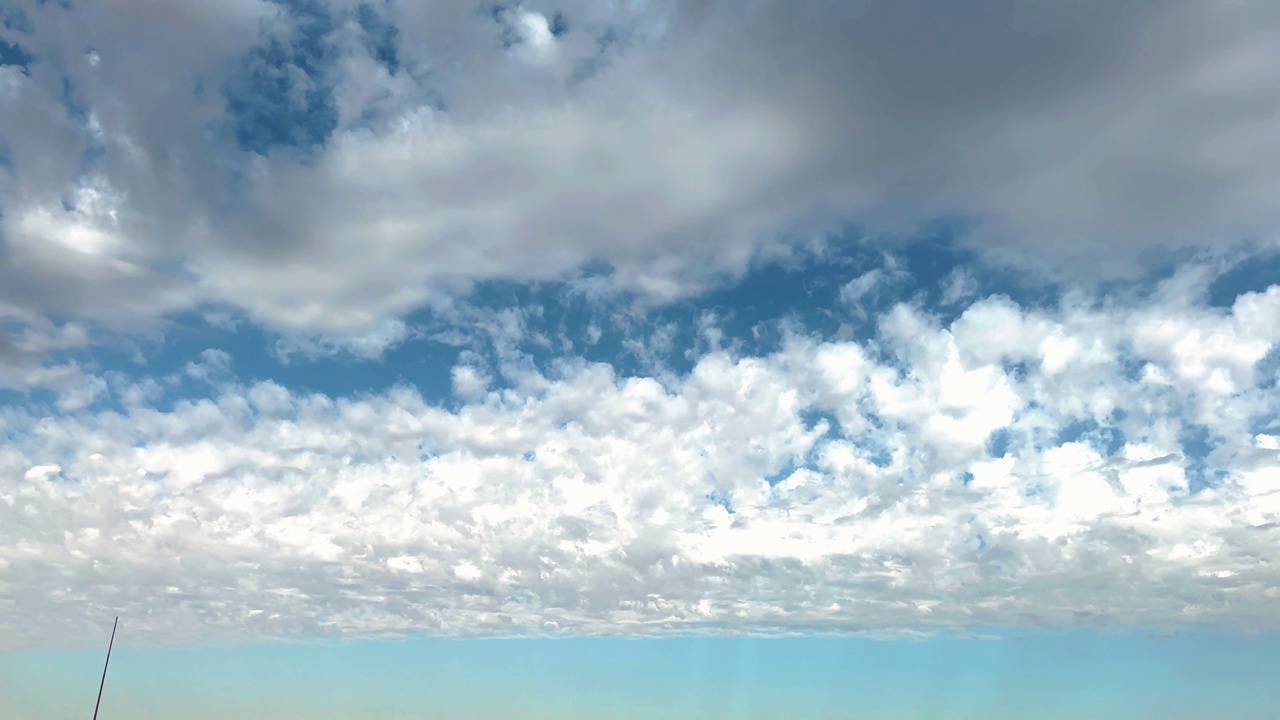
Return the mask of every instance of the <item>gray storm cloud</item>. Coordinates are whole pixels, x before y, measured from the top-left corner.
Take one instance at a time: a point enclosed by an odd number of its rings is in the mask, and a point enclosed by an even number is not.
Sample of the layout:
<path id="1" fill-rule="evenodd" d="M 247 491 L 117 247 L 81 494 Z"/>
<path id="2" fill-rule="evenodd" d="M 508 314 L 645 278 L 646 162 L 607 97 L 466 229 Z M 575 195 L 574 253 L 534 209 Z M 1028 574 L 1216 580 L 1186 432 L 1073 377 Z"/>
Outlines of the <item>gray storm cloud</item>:
<path id="1" fill-rule="evenodd" d="M 34 59 L 0 68 L 0 113 L 6 162 L 0 166 L 0 312 L 18 324 L 56 316 L 119 324 L 203 305 L 229 306 L 276 330 L 352 333 L 376 327 L 477 280 L 563 278 L 600 263 L 611 265 L 613 286 L 660 301 L 685 296 L 743 271 L 762 249 L 853 223 L 872 234 L 910 235 L 920 224 L 942 218 L 959 221 L 965 242 L 989 262 L 1019 266 L 1060 278 L 1132 277 L 1176 251 L 1272 242 L 1280 218 L 1269 192 L 1280 180 L 1280 138 L 1272 120 L 1280 111 L 1280 9 L 1267 2 L 1038 2 L 534 3 L 494 11 L 466 4 L 234 3 L 148 3 L 114 0 L 88 5 L 18 3 L 25 22 L 6 26 L 3 37 Z"/>

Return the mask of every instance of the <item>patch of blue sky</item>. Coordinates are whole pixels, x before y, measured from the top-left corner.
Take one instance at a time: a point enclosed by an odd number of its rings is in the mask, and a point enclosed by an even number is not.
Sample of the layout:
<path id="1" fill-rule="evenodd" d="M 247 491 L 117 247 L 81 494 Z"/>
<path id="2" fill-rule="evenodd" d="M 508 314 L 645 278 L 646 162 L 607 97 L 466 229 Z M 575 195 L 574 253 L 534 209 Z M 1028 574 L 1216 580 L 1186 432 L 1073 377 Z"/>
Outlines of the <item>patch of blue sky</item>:
<path id="1" fill-rule="evenodd" d="M 877 315 L 898 302 L 912 299 L 920 291 L 928 292 L 967 258 L 951 241 L 928 240 L 897 248 L 888 262 L 898 264 L 903 273 L 884 291 L 874 292 L 860 299 L 858 311 L 850 308 L 840 296 L 843 286 L 869 272 L 885 269 L 887 245 L 861 241 L 857 233 L 852 230 L 832 240 L 828 248 L 817 256 L 803 256 L 787 261 L 762 261 L 753 266 L 741 279 L 707 291 L 696 298 L 659 309 L 651 313 L 656 322 L 686 322 L 690 314 L 711 312 L 727 346 L 732 345 L 744 354 L 761 355 L 777 350 L 788 332 L 806 332 L 828 340 L 844 339 L 868 342 L 875 338 Z"/>
<path id="2" fill-rule="evenodd" d="M 1259 381 L 1259 386 L 1266 389 L 1276 389 L 1280 384 L 1280 344 L 1272 347 L 1263 358 L 1259 360 L 1255 368 Z"/>
<path id="3" fill-rule="evenodd" d="M 736 514 L 736 511 L 731 502 L 728 496 L 715 492 L 706 494 L 705 498 L 713 504 L 721 507 L 729 514 Z"/>
<path id="4" fill-rule="evenodd" d="M 991 433 L 986 443 L 988 454 L 991 458 L 1003 458 L 1010 450 L 1013 438 L 1012 433 L 1008 428 L 998 428 Z"/>
<path id="5" fill-rule="evenodd" d="M 766 483 L 772 488 L 785 481 L 797 472 L 803 470 L 809 470 L 821 475 L 824 471 L 820 465 L 820 457 L 823 445 L 820 441 L 815 443 L 804 453 L 784 458 L 780 465 L 765 476 Z M 888 448 L 876 442 L 871 435 L 865 434 L 859 437 L 849 439 L 854 446 L 857 454 L 879 467 L 888 467 L 892 462 L 892 455 Z M 834 421 L 834 417 L 816 411 L 806 410 L 801 413 L 802 422 L 811 430 L 816 426 L 815 417 L 822 416 L 821 420 L 829 422 L 826 437 L 840 437 L 840 425 Z"/>
<path id="6" fill-rule="evenodd" d="M 919 297 L 932 310 L 942 281 L 958 267 L 969 268 L 983 292 L 1002 292 L 1023 305 L 1056 302 L 1046 290 L 1020 291 L 1016 278 L 978 270 L 971 256 L 942 235 L 896 249 L 894 262 L 907 274 L 891 291 L 867 302 L 865 318 L 859 318 L 840 299 L 841 288 L 852 279 L 885 265 L 885 247 L 849 236 L 820 254 L 779 262 L 757 262 L 744 276 L 693 298 L 642 311 L 635 310 L 635 297 L 624 295 L 599 298 L 585 291 L 592 278 L 601 279 L 610 269 L 597 267 L 575 281 L 531 283 L 492 281 L 479 284 L 452 315 L 422 309 L 403 318 L 410 335 L 374 360 L 342 352 L 312 356 L 294 352 L 286 360 L 276 348 L 282 338 L 240 317 L 234 326 L 209 323 L 200 312 L 172 317 L 162 336 L 94 347 L 92 353 L 63 352 L 58 360 L 78 361 L 97 372 L 117 372 L 134 380 L 180 375 L 159 405 L 164 408 L 179 398 L 209 395 L 209 385 L 182 376 L 188 363 L 198 362 L 204 350 L 217 349 L 231 356 L 233 376 L 243 384 L 270 380 L 296 392 L 345 397 L 363 393 L 379 393 L 401 384 L 416 388 L 429 402 L 455 408 L 450 370 L 460 362 L 478 363 L 499 390 L 515 383 L 502 373 L 504 363 L 534 369 L 553 378 L 564 359 L 609 364 L 620 377 L 653 376 L 663 370 L 676 378 L 686 375 L 715 342 L 739 355 L 764 355 L 779 349 L 787 332 L 809 333 L 826 340 L 851 339 L 874 345 L 876 316 L 904 298 Z M 1117 417 L 1106 423 L 1070 427 L 1067 436 L 1033 438 L 1041 448 L 1082 437 L 1110 455 L 1125 439 Z M 997 430 L 987 442 L 991 457 L 1001 457 L 1010 447 L 1008 430 Z M 516 331 L 500 326 L 502 313 L 514 313 L 521 319 Z M 888 455 L 868 445 L 871 461 L 887 465 Z M 832 416 L 824 417 L 834 429 L 838 424 Z M 706 336 L 710 326 L 719 339 Z"/>
<path id="7" fill-rule="evenodd" d="M 893 464 L 893 455 L 889 448 L 875 441 L 874 436 L 865 434 L 852 439 L 857 455 L 879 468 L 886 468 Z"/>
<path id="8" fill-rule="evenodd" d="M 799 414 L 802 422 L 807 430 L 814 431 L 825 423 L 826 429 L 826 436 L 840 435 L 841 424 L 835 414 L 826 410 L 809 407 L 801 410 Z"/>
<path id="9" fill-rule="evenodd" d="M 763 354 L 779 348 L 788 323 L 825 337 L 834 337 L 847 319 L 847 311 L 840 304 L 839 291 L 842 284 L 879 261 L 877 256 L 855 250 L 842 258 L 854 261 L 832 272 L 831 268 L 809 263 L 801 265 L 765 264 L 754 268 L 735 284 L 713 290 L 696 299 L 661 311 L 669 319 L 692 310 L 691 305 L 714 314 L 719 328 L 729 340 L 741 343 L 742 353 Z M 869 322 L 863 326 L 864 333 L 870 331 Z"/>
<path id="10" fill-rule="evenodd" d="M 15 42 L 9 42 L 0 37 L 0 66 L 16 66 L 21 68 L 25 74 L 28 72 L 28 67 L 31 62 L 35 61 L 35 56 L 28 51 L 21 45 Z"/>
<path id="11" fill-rule="evenodd" d="M 400 34 L 395 24 L 386 17 L 385 13 L 390 4 L 389 2 L 380 2 L 381 8 L 372 2 L 363 2 L 358 5 L 356 11 L 356 20 L 363 33 L 363 39 L 371 55 L 386 68 L 389 74 L 395 75 L 400 68 L 399 47 Z"/>
<path id="12" fill-rule="evenodd" d="M 43 389 L 17 389 L 0 387 L 0 412 L 6 407 L 29 406 L 40 406 L 52 401 L 56 401 L 56 395 L 51 391 Z M 51 396 L 43 402 L 36 401 L 32 396 L 37 390 L 46 393 Z"/>
<path id="13" fill-rule="evenodd" d="M 1105 458 L 1115 455 L 1125 444 L 1126 440 L 1124 432 L 1116 427 L 1100 424 L 1095 418 L 1073 419 L 1058 432 L 1055 443 L 1060 446 L 1072 442 L 1084 442 Z"/>
<path id="14" fill-rule="evenodd" d="M 1280 412 L 1269 412 L 1261 415 L 1255 418 L 1250 428 L 1250 432 L 1254 434 L 1259 434 L 1280 435 Z"/>
<path id="15" fill-rule="evenodd" d="M 30 387 L 21 389 L 0 389 L 0 408 L 10 406 L 23 408 L 34 414 L 53 415 L 59 415 L 58 403 L 63 394 L 57 390 L 43 387 Z"/>
<path id="16" fill-rule="evenodd" d="M 165 411 L 184 398 L 216 395 L 215 384 L 232 381 L 245 385 L 266 381 L 275 382 L 298 394 L 318 393 L 337 398 L 384 392 L 399 385 L 414 387 L 427 398 L 440 402 L 451 397 L 451 370 L 460 355 L 459 348 L 427 339 L 388 348 L 380 360 L 368 360 L 347 354 L 312 359 L 295 354 L 286 358 L 274 349 L 281 338 L 245 321 L 232 326 L 210 324 L 202 314 L 190 313 L 174 317 L 163 334 L 95 347 L 91 355 L 70 355 L 104 373 L 116 373 L 134 383 L 172 377 L 176 382 L 167 386 L 165 395 L 155 401 L 154 406 Z M 188 366 L 203 363 L 201 354 L 208 350 L 224 351 L 230 358 L 229 373 L 203 380 L 187 374 Z"/>
<path id="17" fill-rule="evenodd" d="M 566 16 L 561 11 L 555 11 L 548 20 L 549 30 L 554 37 L 561 37 L 569 31 L 569 23 Z"/>
<path id="18" fill-rule="evenodd" d="M 792 476 L 795 472 L 803 467 L 807 464 L 802 460 L 790 458 L 783 462 L 779 469 L 768 474 L 765 478 L 766 483 L 772 488 L 783 482 Z"/>
<path id="19" fill-rule="evenodd" d="M 567 355 L 612 365 L 621 376 L 650 375 L 660 368 L 680 376 L 688 372 L 711 345 L 702 332 L 708 320 L 723 337 L 723 345 L 741 354 L 758 355 L 778 350 L 784 337 L 780 324 L 792 321 L 796 327 L 832 335 L 838 330 L 837 281 L 819 267 L 788 268 L 775 265 L 763 265 L 752 270 L 737 283 L 709 291 L 699 297 L 641 311 L 633 310 L 635 298 L 626 295 L 600 301 L 581 291 L 582 282 L 523 284 L 506 282 L 481 284 L 467 301 L 470 306 L 493 314 L 509 308 L 522 308 L 527 327 L 517 347 L 540 369 Z M 409 317 L 410 324 L 427 325 L 439 324 L 429 313 Z"/>
<path id="20" fill-rule="evenodd" d="M 1212 467 L 1210 457 L 1220 443 L 1220 439 L 1215 437 L 1208 427 L 1200 425 L 1186 426 L 1179 437 L 1183 453 L 1187 460 L 1185 471 L 1188 480 L 1190 493 L 1195 494 L 1207 488 L 1217 486 L 1226 475 L 1226 471 Z"/>
<path id="21" fill-rule="evenodd" d="M 638 319 L 623 312 L 632 299 L 623 298 L 608 306 L 594 306 L 584 297 L 562 292 L 562 284 L 547 284 L 536 301 L 543 310 L 543 322 L 557 321 L 563 333 L 595 325 L 601 336 L 583 347 L 583 357 L 619 365 L 623 374 L 637 370 L 634 358 L 628 363 L 625 341 L 640 339 L 628 333 L 628 324 L 609 321 L 622 316 L 642 327 L 675 326 L 675 337 L 665 358 L 671 370 L 681 374 L 691 369 L 698 355 L 689 353 L 699 342 L 698 318 L 712 318 L 725 346 L 747 355 L 762 355 L 777 350 L 789 330 L 810 333 L 825 339 L 848 339 L 868 342 L 874 339 L 876 316 L 898 302 L 917 297 L 933 310 L 943 279 L 963 264 L 972 263 L 972 255 L 957 248 L 953 239 L 939 237 L 899 247 L 893 260 L 904 273 L 889 292 L 878 293 L 862 302 L 863 316 L 851 311 L 840 298 L 842 286 L 869 271 L 885 268 L 885 245 L 860 241 L 850 232 L 819 256 L 787 262 L 760 261 L 742 277 L 687 300 L 652 309 Z M 999 292 L 1023 304 L 1050 303 L 1054 296 L 1052 290 L 1023 288 L 1015 276 L 976 270 L 980 293 Z M 516 301 L 520 293 L 540 293 L 507 287 L 499 291 Z M 481 305 L 493 305 L 484 300 L 485 287 L 476 293 Z"/>
<path id="22" fill-rule="evenodd" d="M 1058 441 L 1059 433 L 1053 428 L 1042 426 L 1034 426 L 1012 438 L 1025 448 L 1028 444 L 1034 451 L 1039 456 L 1046 451 L 1061 446 Z"/>
<path id="23" fill-rule="evenodd" d="M 1012 381 L 1017 382 L 1024 381 L 1028 376 L 1030 371 L 1030 367 L 1027 361 L 1006 361 L 1002 363 L 1002 370 Z"/>
<path id="24" fill-rule="evenodd" d="M 1252 256 L 1247 261 L 1239 263 L 1215 279 L 1210 286 L 1208 299 L 1211 306 L 1224 308 L 1232 306 L 1239 296 L 1249 292 L 1261 292 L 1276 284 L 1280 274 L 1280 250 Z"/>
<path id="25" fill-rule="evenodd" d="M 1056 305 L 1065 288 L 1060 284 L 1041 280 L 1033 281 L 1018 272 L 980 263 L 978 254 L 961 244 L 961 239 L 967 230 L 965 223 L 954 219 L 942 219 L 925 226 L 919 236 L 897 249 L 902 267 L 922 293 L 926 304 L 945 325 L 957 318 L 972 300 L 997 295 L 1004 295 L 1020 306 L 1028 308 L 1044 308 Z M 957 269 L 969 270 L 974 281 L 973 296 L 960 303 L 946 304 L 942 302 L 946 293 L 945 281 Z"/>
<path id="26" fill-rule="evenodd" d="M 1131 382 L 1140 381 L 1144 375 L 1149 361 L 1135 354 L 1130 343 L 1124 342 L 1120 344 L 1121 353 L 1117 359 L 1117 364 L 1120 376 L 1124 379 Z"/>
<path id="27" fill-rule="evenodd" d="M 264 25 L 262 42 L 248 52 L 222 89 L 230 119 L 228 131 L 239 149 L 262 155 L 281 147 L 304 161 L 316 145 L 323 145 L 338 125 L 338 114 L 333 93 L 332 76 L 338 55 L 331 38 L 336 25 L 326 5 L 314 0 L 275 0 L 281 11 L 280 19 L 287 29 Z"/>

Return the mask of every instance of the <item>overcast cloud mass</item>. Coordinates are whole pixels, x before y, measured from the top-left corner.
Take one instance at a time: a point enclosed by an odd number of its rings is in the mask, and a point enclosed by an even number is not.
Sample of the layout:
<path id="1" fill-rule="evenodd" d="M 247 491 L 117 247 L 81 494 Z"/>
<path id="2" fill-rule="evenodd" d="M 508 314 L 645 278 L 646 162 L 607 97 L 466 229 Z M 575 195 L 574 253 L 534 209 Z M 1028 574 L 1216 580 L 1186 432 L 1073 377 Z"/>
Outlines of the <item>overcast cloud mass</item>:
<path id="1" fill-rule="evenodd" d="M 460 2 L 9 0 L 0 10 L 0 647 L 65 646 L 118 611 L 147 643 L 424 632 L 465 635 L 840 631 L 907 632 L 1017 625 L 1274 626 L 1280 604 L 1280 203 L 1280 5 L 1263 0 L 714 2 Z"/>

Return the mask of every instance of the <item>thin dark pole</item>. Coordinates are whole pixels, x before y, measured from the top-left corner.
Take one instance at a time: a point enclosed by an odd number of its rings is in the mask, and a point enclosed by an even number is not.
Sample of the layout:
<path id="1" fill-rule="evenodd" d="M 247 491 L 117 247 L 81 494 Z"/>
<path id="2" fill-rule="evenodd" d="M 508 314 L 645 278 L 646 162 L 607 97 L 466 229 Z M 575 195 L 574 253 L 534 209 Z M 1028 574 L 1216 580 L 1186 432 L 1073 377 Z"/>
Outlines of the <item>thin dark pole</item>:
<path id="1" fill-rule="evenodd" d="M 93 720 L 97 720 L 98 712 L 102 696 L 107 671 L 109 664 L 111 651 L 118 622 L 118 615 L 114 622 L 105 663 L 94 712 L 93 716 Z"/>

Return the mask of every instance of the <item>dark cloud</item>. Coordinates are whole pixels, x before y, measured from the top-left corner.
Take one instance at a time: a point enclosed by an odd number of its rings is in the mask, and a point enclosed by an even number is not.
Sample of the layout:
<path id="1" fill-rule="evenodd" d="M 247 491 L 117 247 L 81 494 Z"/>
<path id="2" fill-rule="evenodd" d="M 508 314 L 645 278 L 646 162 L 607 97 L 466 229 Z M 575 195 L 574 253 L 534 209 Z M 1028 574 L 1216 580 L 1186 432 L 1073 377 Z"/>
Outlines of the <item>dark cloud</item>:
<path id="1" fill-rule="evenodd" d="M 1060 280 L 1129 278 L 1195 249 L 1270 243 L 1280 222 L 1270 191 L 1280 180 L 1279 6 L 1265 2 L 871 2 L 652 2 L 622 6 L 577 2 L 484 8 L 454 4 L 307 2 L 150 3 L 114 0 L 93 6 L 18 5 L 25 32 L 4 40 L 37 59 L 2 75 L 0 109 L 9 163 L 0 180 L 0 294 L 29 312 L 137 319 L 209 301 L 235 307 L 273 329 L 331 332 L 365 331 L 477 280 L 563 278 L 589 267 L 609 267 L 611 285 L 659 301 L 688 296 L 742 272 L 762 250 L 853 224 L 872 234 L 910 234 L 942 218 L 963 229 L 960 242 L 988 262 L 1009 264 Z M 90 188 L 98 202 L 66 204 Z"/>

